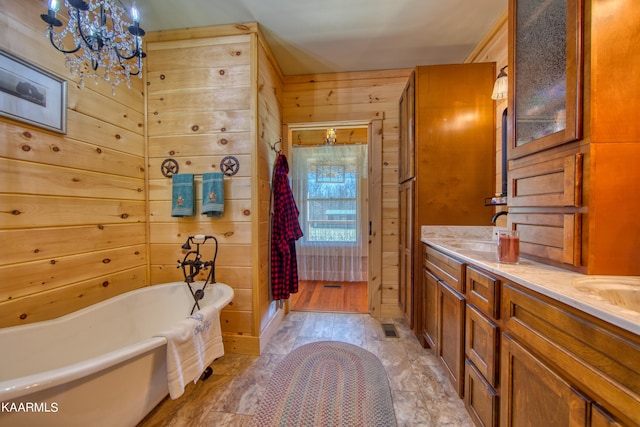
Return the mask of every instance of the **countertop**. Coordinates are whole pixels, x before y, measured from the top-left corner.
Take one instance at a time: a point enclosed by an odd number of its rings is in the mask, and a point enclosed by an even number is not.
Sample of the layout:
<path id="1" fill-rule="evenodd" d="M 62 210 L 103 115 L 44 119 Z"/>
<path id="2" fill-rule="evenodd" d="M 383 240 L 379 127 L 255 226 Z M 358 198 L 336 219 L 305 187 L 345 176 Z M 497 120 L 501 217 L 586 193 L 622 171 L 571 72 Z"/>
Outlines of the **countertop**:
<path id="1" fill-rule="evenodd" d="M 586 275 L 540 263 L 521 256 L 518 264 L 499 264 L 496 259 L 496 250 L 492 250 L 497 243 L 493 238 L 493 232 L 497 227 L 471 226 L 422 226 L 422 242 L 432 245 L 443 252 L 521 285 L 527 288 L 554 299 L 640 336 L 640 312 L 611 303 L 594 292 L 579 290 L 576 284 L 581 284 L 597 290 L 613 286 L 632 287 L 634 295 L 636 286 L 640 294 L 640 276 L 608 276 Z"/>

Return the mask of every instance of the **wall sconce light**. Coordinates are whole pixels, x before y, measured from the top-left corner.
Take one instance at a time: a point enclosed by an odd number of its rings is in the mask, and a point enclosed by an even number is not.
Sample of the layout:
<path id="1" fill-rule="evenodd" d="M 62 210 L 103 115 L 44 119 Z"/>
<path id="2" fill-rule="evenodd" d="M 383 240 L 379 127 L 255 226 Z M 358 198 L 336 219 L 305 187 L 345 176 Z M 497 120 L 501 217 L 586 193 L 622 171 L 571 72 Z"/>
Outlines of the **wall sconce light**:
<path id="1" fill-rule="evenodd" d="M 328 128 L 326 132 L 325 140 L 325 144 L 328 145 L 335 145 L 337 141 L 336 137 L 336 133 L 334 128 Z"/>
<path id="2" fill-rule="evenodd" d="M 501 100 L 507 98 L 508 90 L 508 78 L 506 73 L 504 70 L 508 67 L 506 66 L 501 68 L 496 80 L 494 84 L 493 92 L 491 98 L 495 100 Z"/>
<path id="3" fill-rule="evenodd" d="M 101 78 L 110 83 L 113 91 L 119 83 L 126 82 L 130 88 L 130 76 L 142 76 L 142 60 L 146 55 L 142 49 L 142 38 L 146 33 L 139 25 L 139 14 L 134 3 L 131 9 L 131 17 L 132 23 L 127 21 L 128 17 L 124 8 L 120 5 L 118 0 L 49 0 L 47 13 L 40 16 L 48 24 L 47 33 L 51 43 L 57 50 L 65 54 L 70 73 L 78 75 L 83 86 L 85 77 Z M 68 19 L 66 26 L 56 16 L 62 2 L 66 4 Z M 63 27 L 59 33 L 54 32 L 54 27 Z"/>

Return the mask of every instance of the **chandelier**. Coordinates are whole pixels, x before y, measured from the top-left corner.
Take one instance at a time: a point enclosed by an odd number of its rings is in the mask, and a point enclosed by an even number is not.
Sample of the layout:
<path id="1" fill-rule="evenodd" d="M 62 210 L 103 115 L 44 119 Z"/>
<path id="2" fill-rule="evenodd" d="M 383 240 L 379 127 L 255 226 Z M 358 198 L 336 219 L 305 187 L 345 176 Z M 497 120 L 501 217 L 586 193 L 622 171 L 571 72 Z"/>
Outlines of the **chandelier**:
<path id="1" fill-rule="evenodd" d="M 328 128 L 326 132 L 325 139 L 325 144 L 328 145 L 335 145 L 337 141 L 336 134 L 336 132 L 334 128 Z"/>
<path id="2" fill-rule="evenodd" d="M 134 2 L 130 15 L 132 22 L 128 22 L 128 15 L 119 0 L 49 0 L 48 13 L 40 16 L 48 24 L 47 33 L 51 43 L 57 50 L 65 54 L 70 73 L 78 75 L 83 87 L 85 77 L 100 78 L 112 84 L 112 92 L 119 83 L 124 82 L 130 87 L 130 76 L 142 77 L 142 59 L 147 56 L 142 49 L 142 38 L 146 33 L 139 25 L 139 15 Z M 63 19 L 67 20 L 66 27 L 56 16 L 62 2 L 67 7 L 68 19 L 61 13 Z M 54 27 L 63 27 L 60 32 L 54 31 Z"/>

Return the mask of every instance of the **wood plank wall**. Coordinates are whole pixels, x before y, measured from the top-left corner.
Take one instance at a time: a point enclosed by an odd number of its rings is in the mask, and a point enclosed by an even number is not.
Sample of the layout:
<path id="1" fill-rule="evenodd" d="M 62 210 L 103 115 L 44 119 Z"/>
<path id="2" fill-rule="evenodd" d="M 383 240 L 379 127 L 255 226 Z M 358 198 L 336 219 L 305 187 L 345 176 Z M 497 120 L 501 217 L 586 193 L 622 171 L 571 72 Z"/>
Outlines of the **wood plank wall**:
<path id="1" fill-rule="evenodd" d="M 284 103 L 283 108 L 284 122 L 288 124 L 337 122 L 376 119 L 383 119 L 382 165 L 371 165 L 382 168 L 382 276 L 380 313 L 374 313 L 375 316 L 388 317 L 400 317 L 398 305 L 398 178 L 399 98 L 410 74 L 410 69 L 292 76 L 285 76 Z"/>
<path id="2" fill-rule="evenodd" d="M 229 352 L 258 353 L 260 348 L 260 335 L 276 313 L 275 304 L 269 300 L 268 264 L 268 230 L 271 171 L 276 154 L 270 147 L 281 135 L 282 78 L 259 34 L 257 24 L 243 24 L 148 34 L 147 42 L 148 116 L 149 176 L 150 264 L 152 284 L 184 279 L 176 261 L 182 257 L 181 246 L 190 235 L 202 234 L 215 236 L 220 244 L 216 266 L 216 280 L 231 285 L 236 293 L 232 304 L 224 309 L 221 316 L 225 347 Z M 202 216 L 201 173 L 221 171 L 221 159 L 232 155 L 240 161 L 237 174 L 225 178 L 225 209 L 221 219 Z M 195 173 L 196 210 L 193 217 L 171 218 L 171 179 L 162 176 L 162 164 L 167 158 L 177 161 L 180 173 Z M 207 272 L 202 272 L 200 279 L 204 279 Z"/>
<path id="3" fill-rule="evenodd" d="M 468 57 L 465 62 L 496 62 L 496 78 L 501 68 L 507 65 L 508 61 L 508 12 L 506 9 L 483 39 Z M 503 99 L 495 102 L 496 108 L 496 161 L 495 192 L 500 194 L 502 187 L 502 173 L 501 168 L 503 153 L 501 146 L 502 134 L 502 116 L 503 112 L 507 107 L 507 99 Z M 497 226 L 506 226 L 507 222 L 506 216 L 501 216 L 497 222 Z M 497 206 L 494 211 L 507 210 L 506 206 Z M 509 73 L 508 67 L 505 71 Z"/>
<path id="4" fill-rule="evenodd" d="M 256 164 L 254 168 L 256 172 L 257 185 L 253 199 L 258 204 L 254 208 L 258 213 L 258 219 L 254 223 L 254 233 L 256 237 L 253 258 L 258 267 L 257 274 L 253 281 L 255 290 L 254 303 L 256 310 L 256 323 L 260 328 L 260 350 L 267 344 L 269 334 L 267 330 L 272 324 L 277 315 L 276 304 L 270 300 L 270 277 L 269 258 L 270 248 L 269 244 L 271 185 L 273 169 L 277 156 L 276 149 L 282 149 L 284 154 L 288 155 L 283 144 L 275 144 L 282 139 L 283 99 L 284 80 L 280 69 L 262 35 L 259 31 L 257 35 L 258 49 L 257 68 L 258 72 L 257 101 L 257 117 Z"/>
<path id="5" fill-rule="evenodd" d="M 115 97 L 109 84 L 87 80 L 84 88 L 80 87 L 77 77 L 70 75 L 64 63 L 64 55 L 54 49 L 44 35 L 46 27 L 39 15 L 46 12 L 46 1 L 28 1 L 0 0 L 0 47 L 37 66 L 68 80 L 67 134 L 63 135 L 5 118 L 0 118 L 0 194 L 0 239 L 3 243 L 0 249 L 0 327 L 26 323 L 53 318 L 147 284 L 145 154 L 142 80 L 133 78 L 131 91 L 124 85 L 117 87 Z"/>
<path id="6" fill-rule="evenodd" d="M 240 351 L 254 352 L 260 338 L 278 313 L 268 298 L 268 213 L 270 181 L 275 152 L 269 147 L 281 137 L 280 123 L 334 122 L 383 118 L 383 161 L 382 254 L 381 317 L 398 316 L 398 188 L 398 97 L 409 75 L 410 69 L 282 77 L 256 25 L 237 25 L 232 35 L 223 27 L 162 32 L 146 36 L 151 51 L 165 42 L 161 50 L 179 55 L 170 58 L 155 54 L 148 57 L 148 168 L 145 162 L 144 105 L 142 81 L 134 78 L 132 91 L 121 86 L 114 97 L 105 83 L 81 88 L 64 66 L 64 57 L 48 44 L 39 15 L 46 9 L 46 1 L 24 2 L 0 0 L 0 47 L 69 80 L 68 133 L 64 136 L 0 117 L 0 157 L 2 186 L 0 236 L 5 243 L 0 251 L 0 327 L 52 318 L 149 283 L 181 280 L 176 261 L 181 255 L 179 248 L 188 235 L 214 232 L 222 244 L 218 260 L 217 280 L 231 283 L 237 293 L 232 306 L 223 312 L 226 342 Z M 170 180 L 160 175 L 160 165 L 167 157 L 176 157 L 183 171 L 197 173 L 218 170 L 222 156 L 235 155 L 241 163 L 239 174 L 225 181 L 227 204 L 223 219 L 211 219 L 199 216 L 180 220 L 170 217 Z M 503 27 L 499 24 L 466 62 L 496 61 L 497 69 L 506 64 L 506 16 Z M 201 39 L 216 60 L 203 67 L 183 67 L 179 73 L 169 69 L 183 62 L 185 52 L 178 48 L 181 38 Z M 223 43 L 208 40 L 216 36 L 227 37 Z M 179 88 L 180 96 L 167 87 L 171 84 Z M 202 55 L 189 55 L 190 65 Z M 496 175 L 496 188 L 500 189 L 500 177 Z M 148 169 L 148 191 L 144 181 Z M 505 107 L 497 102 L 498 113 Z"/>

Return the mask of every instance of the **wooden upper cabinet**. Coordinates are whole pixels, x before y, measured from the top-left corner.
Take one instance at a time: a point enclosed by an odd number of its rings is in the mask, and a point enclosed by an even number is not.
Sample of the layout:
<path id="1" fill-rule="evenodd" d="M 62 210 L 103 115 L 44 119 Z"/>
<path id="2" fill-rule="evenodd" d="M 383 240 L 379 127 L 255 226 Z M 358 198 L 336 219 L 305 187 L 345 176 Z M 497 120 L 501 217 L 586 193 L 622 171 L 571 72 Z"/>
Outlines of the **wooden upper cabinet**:
<path id="1" fill-rule="evenodd" d="M 509 158 L 514 159 L 582 138 L 583 119 L 582 114 L 583 92 L 583 0 L 509 0 L 509 65 L 508 69 L 509 83 L 509 134 L 510 143 Z"/>

